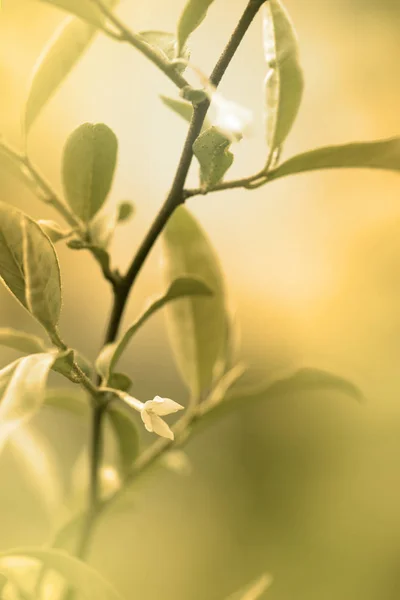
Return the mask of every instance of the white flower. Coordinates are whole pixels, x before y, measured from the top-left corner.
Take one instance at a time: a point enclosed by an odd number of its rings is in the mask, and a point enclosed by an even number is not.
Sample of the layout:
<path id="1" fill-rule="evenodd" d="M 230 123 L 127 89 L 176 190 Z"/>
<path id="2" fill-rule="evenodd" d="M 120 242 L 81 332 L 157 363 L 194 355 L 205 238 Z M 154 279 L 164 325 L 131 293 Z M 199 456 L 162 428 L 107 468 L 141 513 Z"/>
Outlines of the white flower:
<path id="1" fill-rule="evenodd" d="M 183 409 L 184 407 L 176 402 L 168 398 L 163 398 L 159 396 L 155 396 L 153 400 L 148 401 L 144 403 L 140 411 L 141 417 L 147 431 L 152 432 L 172 440 L 174 439 L 174 435 L 172 431 L 165 421 L 160 417 L 171 414 Z"/>

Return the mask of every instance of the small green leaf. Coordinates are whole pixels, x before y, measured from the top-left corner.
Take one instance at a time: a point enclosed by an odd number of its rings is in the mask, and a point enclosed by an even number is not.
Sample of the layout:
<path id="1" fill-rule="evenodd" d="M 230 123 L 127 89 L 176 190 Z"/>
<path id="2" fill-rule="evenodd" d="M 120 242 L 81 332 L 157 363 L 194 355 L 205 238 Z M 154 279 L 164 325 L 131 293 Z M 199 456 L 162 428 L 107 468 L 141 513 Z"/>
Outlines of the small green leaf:
<path id="1" fill-rule="evenodd" d="M 47 348 L 45 342 L 40 338 L 38 336 L 10 328 L 0 328 L 0 345 L 5 346 L 24 353 L 28 354 L 41 353 L 46 352 Z"/>
<path id="2" fill-rule="evenodd" d="M 103 124 L 95 124 L 85 123 L 79 127 L 70 135 L 65 146 L 63 160 L 63 178 L 65 191 L 68 202 L 76 215 L 86 223 L 90 221 L 103 205 L 110 190 L 116 165 L 118 143 L 116 137 L 112 130 Z"/>
<path id="3" fill-rule="evenodd" d="M 170 61 L 174 60 L 178 54 L 178 43 L 175 34 L 162 31 L 142 31 L 140 33 L 141 37 L 145 39 L 146 42 L 162 52 L 165 58 Z M 184 60 L 189 61 L 190 53 L 186 46 L 182 49 L 181 56 Z M 187 65 L 178 63 L 175 68 L 178 72 L 183 73 Z"/>
<path id="4" fill-rule="evenodd" d="M 265 113 L 267 141 L 269 152 L 270 160 L 275 149 L 280 148 L 290 131 L 297 115 L 302 97 L 304 84 L 303 75 L 299 60 L 297 37 L 290 19 L 285 9 L 279 0 L 271 0 L 265 4 L 264 28 L 264 44 L 265 58 L 269 69 L 265 81 Z"/>
<path id="5" fill-rule="evenodd" d="M 205 18 L 208 10 L 213 1 L 214 0 L 188 0 L 188 1 L 179 20 L 177 36 L 178 40 L 178 54 L 181 55 L 181 53 L 187 40 L 193 31 L 198 28 Z"/>
<path id="6" fill-rule="evenodd" d="M 268 174 L 268 179 L 273 180 L 282 177 L 298 173 L 316 170 L 340 168 L 357 168 L 378 169 L 396 171 L 400 171 L 400 136 L 388 139 L 370 142 L 361 142 L 335 146 L 323 147 L 300 154 L 289 159 Z"/>
<path id="7" fill-rule="evenodd" d="M 272 583 L 272 578 L 269 574 L 264 574 L 255 581 L 254 581 L 243 589 L 237 592 L 230 596 L 227 600 L 259 600 L 268 589 Z"/>
<path id="8" fill-rule="evenodd" d="M 215 127 L 211 127 L 200 134 L 193 145 L 193 151 L 200 165 L 200 180 L 202 188 L 207 189 L 211 189 L 221 181 L 233 162 L 234 158 L 233 154 L 229 151 L 230 143 L 231 143 L 221 131 Z"/>
<path id="9" fill-rule="evenodd" d="M 68 17 L 61 24 L 47 44 L 38 59 L 33 72 L 29 94 L 25 109 L 24 125 L 26 135 L 45 105 L 55 92 L 61 83 L 75 65 L 91 41 L 95 32 L 95 28 L 80 20 Z"/>
<path id="10" fill-rule="evenodd" d="M 78 352 L 71 349 L 65 351 L 58 354 L 53 366 L 53 370 L 61 374 L 76 384 L 79 380 L 74 372 L 74 363 L 76 362 L 83 372 L 90 378 L 92 374 L 92 367 L 89 361 Z"/>
<path id="11" fill-rule="evenodd" d="M 102 26 L 104 23 L 104 16 L 100 9 L 90 0 L 42 0 L 69 13 L 73 14 L 96 26 Z M 108 5 L 115 5 L 117 2 L 109 2 Z"/>
<path id="12" fill-rule="evenodd" d="M 49 353 L 39 353 L 24 357 L 7 366 L 0 371 L 0 448 L 4 445 L 10 435 L 21 425 L 30 419 L 41 407 L 44 401 L 47 378 L 56 356 Z"/>
<path id="13" fill-rule="evenodd" d="M 109 405 L 107 409 L 107 417 L 113 432 L 118 449 L 119 460 L 118 461 L 118 469 L 121 474 L 125 475 L 131 467 L 139 452 L 139 438 L 136 424 L 132 417 L 131 411 L 125 410 L 123 406 L 115 402 Z"/>
<path id="14" fill-rule="evenodd" d="M 57 242 L 70 236 L 72 231 L 67 230 L 63 230 L 60 225 L 56 222 L 52 220 L 39 220 L 38 223 L 43 231 L 49 238 L 54 245 Z"/>
<path id="15" fill-rule="evenodd" d="M 73 589 L 80 593 L 85 597 L 89 599 L 104 600 L 123 600 L 118 592 L 93 568 L 79 560 L 60 550 L 37 548 L 19 548 L 11 551 L 0 553 L 0 569 L 6 576 L 9 571 L 18 579 L 18 568 L 15 559 L 20 557 L 23 561 L 30 560 L 38 562 L 46 568 L 57 571 Z"/>
<path id="16" fill-rule="evenodd" d="M 227 397 L 204 416 L 204 422 L 209 418 L 214 420 L 236 409 L 245 408 L 256 402 L 267 401 L 275 401 L 284 396 L 316 391 L 321 393 L 325 391 L 340 393 L 348 396 L 358 401 L 363 401 L 363 395 L 357 386 L 348 380 L 332 373 L 319 369 L 303 368 L 290 373 L 286 376 L 257 387 L 256 389 L 233 389 Z"/>
<path id="17" fill-rule="evenodd" d="M 33 316 L 50 332 L 54 332 L 59 320 L 61 308 L 61 286 L 59 266 L 56 254 L 51 242 L 36 223 L 26 217 L 22 221 L 23 245 L 23 267 L 25 282 L 25 292 L 26 306 Z"/>
<path id="18" fill-rule="evenodd" d="M 109 379 L 109 387 L 119 390 L 123 391 L 128 392 L 132 385 L 132 380 L 126 375 L 122 373 L 112 373 Z"/>
<path id="19" fill-rule="evenodd" d="M 135 213 L 135 206 L 132 202 L 126 201 L 124 201 L 119 204 L 117 208 L 118 209 L 118 213 L 117 218 L 118 223 L 123 223 L 129 220 Z"/>
<path id="20" fill-rule="evenodd" d="M 18 210 L 6 204 L 0 202 L 0 276 L 8 288 L 27 310 L 29 310 L 48 331 L 53 332 L 57 324 L 61 307 L 61 290 L 59 266 L 54 248 L 50 241 L 38 224 Z"/>
<path id="21" fill-rule="evenodd" d="M 225 345 L 227 319 L 226 314 L 223 275 L 215 252 L 207 236 L 195 219 L 186 208 L 180 207 L 175 212 L 165 228 L 163 235 L 164 274 L 167 282 L 182 276 L 198 276 L 213 290 L 213 298 L 192 298 L 182 299 L 169 306 L 167 312 L 167 323 L 172 345 L 178 366 L 185 382 L 195 397 L 208 392 L 211 388 L 216 364 Z"/>
<path id="22" fill-rule="evenodd" d="M 119 340 L 104 347 L 96 361 L 96 368 L 98 372 L 103 378 L 107 382 L 116 364 L 132 338 L 139 328 L 148 320 L 150 316 L 170 302 L 186 296 L 209 296 L 213 294 L 208 286 L 201 280 L 182 274 L 182 276 L 173 280 L 165 294 L 155 300 L 152 300 L 149 305 L 140 316 Z"/>

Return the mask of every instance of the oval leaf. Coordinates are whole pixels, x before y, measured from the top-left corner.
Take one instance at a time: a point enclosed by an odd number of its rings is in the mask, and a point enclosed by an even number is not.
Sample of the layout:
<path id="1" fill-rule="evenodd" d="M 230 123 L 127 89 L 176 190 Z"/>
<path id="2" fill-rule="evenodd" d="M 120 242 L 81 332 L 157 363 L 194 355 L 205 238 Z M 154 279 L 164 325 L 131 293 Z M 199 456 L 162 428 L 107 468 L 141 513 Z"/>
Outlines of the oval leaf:
<path id="1" fill-rule="evenodd" d="M 197 159 L 200 165 L 200 181 L 202 188 L 206 190 L 211 189 L 221 181 L 233 162 L 234 158 L 233 154 L 229 151 L 230 141 L 217 127 L 211 127 L 199 135 L 193 145 L 193 152 Z"/>
<path id="2" fill-rule="evenodd" d="M 78 19 L 67 17 L 55 32 L 38 59 L 33 74 L 28 98 L 26 103 L 24 121 L 25 134 L 27 134 L 44 106 L 55 92 L 61 83 L 71 70 L 91 41 L 95 32 L 95 28 Z"/>
<path id="3" fill-rule="evenodd" d="M 265 4 L 263 28 L 265 58 L 269 69 L 265 81 L 265 113 L 267 142 L 270 158 L 274 151 L 282 145 L 291 129 L 298 112 L 302 97 L 304 84 L 302 70 L 299 62 L 297 38 L 289 16 L 279 0 L 271 0 Z"/>
<path id="4" fill-rule="evenodd" d="M 396 137 L 391 139 L 368 142 L 361 142 L 320 148 L 303 153 L 293 157 L 288 160 L 275 169 L 269 172 L 268 179 L 271 180 L 298 173 L 316 170 L 340 168 L 359 168 L 378 169 L 396 171 L 400 171 L 400 137 Z"/>
<path id="5" fill-rule="evenodd" d="M 225 307 L 225 297 L 223 277 L 217 257 L 204 231 L 186 208 L 180 207 L 175 212 L 165 228 L 163 235 L 164 270 L 167 281 L 186 275 L 197 276 L 204 280 L 214 293 L 213 298 L 190 298 L 179 300 L 167 308 L 167 321 L 172 345 L 180 371 L 192 394 L 196 396 L 208 391 L 212 383 L 215 367 L 225 343 L 227 318 Z"/>
<path id="6" fill-rule="evenodd" d="M 184 48 L 184 46 L 188 38 L 194 30 L 198 28 L 205 18 L 208 10 L 213 1 L 214 0 L 188 0 L 188 1 L 183 11 L 178 24 L 178 30 L 177 34 L 178 42 L 178 54 L 180 56 Z"/>
<path id="7" fill-rule="evenodd" d="M 47 378 L 55 358 L 55 354 L 45 353 L 29 355 L 0 370 L 0 449 L 17 427 L 29 420 L 40 408 L 44 401 Z"/>
<path id="8" fill-rule="evenodd" d="M 23 562 L 27 560 L 37 561 L 46 568 L 57 571 L 73 589 L 80 593 L 89 600 L 123 600 L 119 594 L 96 570 L 79 560 L 60 550 L 37 548 L 19 548 L 11 551 L 0 553 L 0 570 L 4 573 L 11 572 L 16 579 L 18 575 L 18 565 L 14 559 L 21 558 Z"/>
<path id="9" fill-rule="evenodd" d="M 27 354 L 41 353 L 46 352 L 47 348 L 45 342 L 37 336 L 21 331 L 10 328 L 0 328 L 0 345 L 2 345 Z"/>
<path id="10" fill-rule="evenodd" d="M 212 292 L 208 286 L 201 280 L 188 276 L 186 277 L 182 276 L 174 280 L 170 285 L 166 293 L 155 300 L 150 301 L 149 305 L 142 314 L 125 333 L 121 339 L 104 347 L 96 361 L 96 369 L 107 383 L 116 364 L 132 338 L 138 330 L 149 318 L 153 314 L 165 305 L 170 302 L 186 296 L 211 296 Z"/>
<path id="11" fill-rule="evenodd" d="M 59 266 L 54 248 L 50 241 L 38 224 L 18 210 L 4 203 L 0 203 L 0 276 L 6 285 L 23 306 L 28 309 L 49 332 L 54 331 L 58 322 L 61 306 L 61 288 Z"/>
<path id="12" fill-rule="evenodd" d="M 63 179 L 67 200 L 76 215 L 87 224 L 103 205 L 111 187 L 116 164 L 118 143 L 115 134 L 106 125 L 85 123 L 76 129 L 68 139 L 64 150 L 63 165 Z"/>

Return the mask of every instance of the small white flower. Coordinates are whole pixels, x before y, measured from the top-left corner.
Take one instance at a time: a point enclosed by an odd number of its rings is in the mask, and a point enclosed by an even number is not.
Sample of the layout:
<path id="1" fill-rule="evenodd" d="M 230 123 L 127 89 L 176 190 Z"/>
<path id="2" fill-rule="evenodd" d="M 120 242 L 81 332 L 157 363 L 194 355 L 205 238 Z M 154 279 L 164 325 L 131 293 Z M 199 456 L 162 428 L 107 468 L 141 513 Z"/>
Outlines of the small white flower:
<path id="1" fill-rule="evenodd" d="M 172 431 L 165 421 L 160 417 L 171 414 L 183 409 L 184 407 L 176 402 L 168 398 L 163 398 L 159 396 L 155 396 L 154 400 L 146 401 L 140 411 L 141 417 L 147 431 L 152 432 L 172 440 L 174 439 L 174 435 Z"/>

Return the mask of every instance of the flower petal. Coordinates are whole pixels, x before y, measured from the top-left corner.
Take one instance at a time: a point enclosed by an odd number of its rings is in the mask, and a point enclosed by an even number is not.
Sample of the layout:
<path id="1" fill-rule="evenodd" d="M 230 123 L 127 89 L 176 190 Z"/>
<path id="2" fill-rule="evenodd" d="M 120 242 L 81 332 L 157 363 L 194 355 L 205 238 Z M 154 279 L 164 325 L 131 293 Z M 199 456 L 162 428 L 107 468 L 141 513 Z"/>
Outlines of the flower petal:
<path id="1" fill-rule="evenodd" d="M 144 409 L 152 412 L 157 415 L 162 416 L 168 415 L 184 409 L 184 407 L 171 399 L 167 398 L 163 398 L 159 396 L 155 396 L 153 400 L 145 402 Z"/>
<path id="2" fill-rule="evenodd" d="M 144 409 L 141 412 L 141 418 L 144 424 L 147 431 L 152 432 L 153 432 L 152 416 Z"/>
<path id="3" fill-rule="evenodd" d="M 158 435 L 172 440 L 174 439 L 174 435 L 172 431 L 165 421 L 158 416 L 154 414 L 151 416 L 153 431 Z"/>

